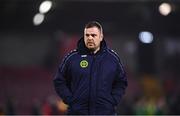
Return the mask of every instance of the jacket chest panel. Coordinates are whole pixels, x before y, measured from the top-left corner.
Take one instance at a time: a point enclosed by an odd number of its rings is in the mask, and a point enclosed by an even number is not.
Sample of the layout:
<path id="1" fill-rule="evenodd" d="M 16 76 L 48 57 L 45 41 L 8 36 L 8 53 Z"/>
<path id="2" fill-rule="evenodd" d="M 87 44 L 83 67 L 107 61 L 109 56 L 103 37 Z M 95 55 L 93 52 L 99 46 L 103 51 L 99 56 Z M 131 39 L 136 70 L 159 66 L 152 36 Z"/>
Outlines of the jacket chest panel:
<path id="1" fill-rule="evenodd" d="M 74 74 L 71 76 L 78 76 L 79 75 L 88 76 L 90 73 L 91 64 L 93 64 L 91 62 L 93 61 L 88 58 L 89 57 L 83 58 L 79 57 L 78 59 L 72 61 L 71 64 L 70 68 L 71 72 L 71 74 Z"/>

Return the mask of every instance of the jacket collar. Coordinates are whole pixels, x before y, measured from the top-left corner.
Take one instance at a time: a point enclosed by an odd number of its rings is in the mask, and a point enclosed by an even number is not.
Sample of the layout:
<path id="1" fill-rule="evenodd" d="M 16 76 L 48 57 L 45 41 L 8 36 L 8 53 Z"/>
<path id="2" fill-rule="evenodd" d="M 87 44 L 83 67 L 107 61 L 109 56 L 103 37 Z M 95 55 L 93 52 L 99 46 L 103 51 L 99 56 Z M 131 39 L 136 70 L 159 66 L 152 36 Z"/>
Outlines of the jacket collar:
<path id="1" fill-rule="evenodd" d="M 77 50 L 78 50 L 80 54 L 94 54 L 85 46 L 84 39 L 83 37 L 78 41 L 77 46 Z M 100 44 L 100 50 L 95 54 L 97 54 L 101 53 L 107 49 L 106 41 L 103 39 Z"/>

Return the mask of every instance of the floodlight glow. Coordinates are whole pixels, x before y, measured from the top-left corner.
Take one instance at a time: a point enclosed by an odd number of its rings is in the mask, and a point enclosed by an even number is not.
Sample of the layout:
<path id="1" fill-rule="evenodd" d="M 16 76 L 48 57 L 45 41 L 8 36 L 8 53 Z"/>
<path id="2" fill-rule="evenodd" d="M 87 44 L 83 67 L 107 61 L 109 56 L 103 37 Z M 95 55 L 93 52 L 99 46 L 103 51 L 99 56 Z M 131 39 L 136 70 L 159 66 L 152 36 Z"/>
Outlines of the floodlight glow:
<path id="1" fill-rule="evenodd" d="M 159 11 L 162 15 L 167 16 L 172 10 L 172 8 L 170 4 L 168 3 L 162 3 L 159 7 Z"/>
<path id="2" fill-rule="evenodd" d="M 52 5 L 52 1 L 47 1 L 49 0 L 42 2 L 39 8 L 39 12 L 42 13 L 46 13 L 51 9 Z"/>
<path id="3" fill-rule="evenodd" d="M 140 32 L 139 35 L 139 40 L 143 43 L 148 44 L 153 42 L 153 36 L 151 32 L 143 31 L 145 32 Z"/>
<path id="4" fill-rule="evenodd" d="M 44 14 L 39 13 L 35 15 L 33 19 L 33 24 L 36 26 L 41 24 L 44 20 Z"/>

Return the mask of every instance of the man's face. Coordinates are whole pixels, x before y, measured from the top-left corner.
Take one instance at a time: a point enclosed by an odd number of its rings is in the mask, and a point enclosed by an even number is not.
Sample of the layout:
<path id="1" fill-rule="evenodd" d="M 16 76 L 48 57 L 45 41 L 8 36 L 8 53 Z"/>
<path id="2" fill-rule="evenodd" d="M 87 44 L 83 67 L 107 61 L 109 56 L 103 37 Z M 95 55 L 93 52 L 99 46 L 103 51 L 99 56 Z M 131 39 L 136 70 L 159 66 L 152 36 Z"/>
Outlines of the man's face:
<path id="1" fill-rule="evenodd" d="M 84 31 L 84 41 L 87 48 L 91 50 L 96 52 L 97 51 L 100 49 L 100 42 L 102 41 L 103 37 L 102 31 L 101 33 L 100 30 L 96 27 L 92 27 L 90 28 L 85 28 Z"/>

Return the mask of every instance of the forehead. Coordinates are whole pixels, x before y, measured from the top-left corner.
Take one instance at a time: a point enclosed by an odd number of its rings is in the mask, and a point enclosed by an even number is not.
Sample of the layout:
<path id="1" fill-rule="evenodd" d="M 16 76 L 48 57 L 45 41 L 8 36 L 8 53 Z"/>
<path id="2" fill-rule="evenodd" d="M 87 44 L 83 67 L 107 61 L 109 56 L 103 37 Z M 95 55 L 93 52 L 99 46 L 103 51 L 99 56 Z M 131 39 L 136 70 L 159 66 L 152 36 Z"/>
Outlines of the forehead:
<path id="1" fill-rule="evenodd" d="M 96 27 L 93 27 L 89 28 L 85 28 L 84 33 L 96 33 L 96 34 L 100 33 L 100 30 Z"/>

